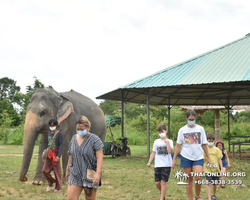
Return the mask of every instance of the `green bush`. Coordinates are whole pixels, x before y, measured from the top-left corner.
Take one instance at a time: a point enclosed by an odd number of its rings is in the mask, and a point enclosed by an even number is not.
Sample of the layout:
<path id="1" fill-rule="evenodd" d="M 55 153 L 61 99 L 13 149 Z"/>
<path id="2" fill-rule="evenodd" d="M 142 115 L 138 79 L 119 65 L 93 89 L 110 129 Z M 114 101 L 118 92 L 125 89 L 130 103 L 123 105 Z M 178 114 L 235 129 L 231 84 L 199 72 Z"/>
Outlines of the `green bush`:
<path id="1" fill-rule="evenodd" d="M 9 144 L 16 145 L 22 145 L 23 143 L 23 138 L 24 124 L 20 124 L 20 125 L 16 127 L 10 132 L 9 137 Z"/>

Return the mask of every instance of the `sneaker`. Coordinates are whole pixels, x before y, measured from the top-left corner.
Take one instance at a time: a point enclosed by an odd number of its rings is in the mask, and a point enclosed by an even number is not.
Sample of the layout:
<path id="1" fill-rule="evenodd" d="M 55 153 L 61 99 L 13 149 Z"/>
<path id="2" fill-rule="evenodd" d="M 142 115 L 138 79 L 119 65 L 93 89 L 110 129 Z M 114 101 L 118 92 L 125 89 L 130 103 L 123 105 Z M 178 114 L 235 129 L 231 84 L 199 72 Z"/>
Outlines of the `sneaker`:
<path id="1" fill-rule="evenodd" d="M 61 191 L 56 189 L 55 189 L 54 193 L 59 193 Z"/>
<path id="2" fill-rule="evenodd" d="M 50 192 L 49 191 L 54 189 L 54 186 L 49 186 L 46 188 L 46 192 Z"/>

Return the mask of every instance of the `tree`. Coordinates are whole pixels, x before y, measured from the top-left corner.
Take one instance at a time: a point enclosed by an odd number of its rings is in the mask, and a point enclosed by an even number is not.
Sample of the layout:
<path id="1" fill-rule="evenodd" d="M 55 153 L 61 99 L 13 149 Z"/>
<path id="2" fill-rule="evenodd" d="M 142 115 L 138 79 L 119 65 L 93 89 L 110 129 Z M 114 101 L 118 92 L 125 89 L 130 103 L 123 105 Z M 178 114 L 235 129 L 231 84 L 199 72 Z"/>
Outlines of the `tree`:
<path id="1" fill-rule="evenodd" d="M 8 135 L 11 127 L 14 120 L 10 117 L 7 111 L 8 110 L 4 110 L 0 116 L 1 117 L 0 122 L 1 126 L 0 127 L 0 140 L 4 140 L 4 144 L 7 144 L 8 140 Z"/>
<path id="2" fill-rule="evenodd" d="M 145 105 L 141 104 L 131 103 L 126 103 L 124 107 L 125 109 L 124 111 L 126 120 L 130 121 L 131 120 L 136 118 L 142 115 L 146 114 L 146 109 Z"/>
<path id="3" fill-rule="evenodd" d="M 2 120 L 1 114 L 5 112 L 7 112 L 9 117 L 13 120 L 13 124 L 11 125 L 16 126 L 18 126 L 19 125 L 21 121 L 19 115 L 15 109 L 14 108 L 13 104 L 8 101 L 7 99 L 4 99 L 0 101 L 0 126 L 1 124 L 1 118 Z"/>
<path id="4" fill-rule="evenodd" d="M 100 106 L 100 107 L 103 111 L 105 115 L 114 115 L 115 112 L 118 108 L 120 104 L 119 101 L 116 101 L 106 100 L 102 102 L 101 102 L 99 106 Z"/>
<path id="5" fill-rule="evenodd" d="M 19 92 L 21 88 L 20 87 L 16 85 L 16 81 L 14 81 L 14 80 L 7 77 L 5 77 L 0 79 L 0 101 L 4 99 L 6 99 L 10 102 L 13 103 L 13 99 L 15 95 Z"/>
<path id="6" fill-rule="evenodd" d="M 26 88 L 26 94 L 19 92 L 14 96 L 14 102 L 15 102 L 20 106 L 20 110 L 19 111 L 22 121 L 24 121 L 26 113 L 26 108 L 28 105 L 30 101 L 32 95 L 36 89 L 43 88 L 45 87 L 43 83 L 39 80 L 38 80 L 36 76 L 34 76 L 34 82 L 32 86 L 30 85 L 29 84 Z M 48 86 L 51 87 L 52 89 L 52 86 Z"/>
<path id="7" fill-rule="evenodd" d="M 239 122 L 239 123 L 244 122 L 249 123 L 250 121 L 250 112 L 248 111 L 244 111 L 240 112 L 236 112 L 235 116 L 236 115 L 234 118 L 238 120 L 235 120 Z"/>
<path id="8" fill-rule="evenodd" d="M 26 87 L 27 96 L 28 94 L 29 96 L 30 97 L 31 97 L 35 90 L 40 88 L 44 88 L 45 87 L 43 83 L 39 80 L 38 80 L 36 76 L 33 77 L 34 79 L 33 87 L 29 85 Z M 52 87 L 51 85 L 50 87 Z"/>

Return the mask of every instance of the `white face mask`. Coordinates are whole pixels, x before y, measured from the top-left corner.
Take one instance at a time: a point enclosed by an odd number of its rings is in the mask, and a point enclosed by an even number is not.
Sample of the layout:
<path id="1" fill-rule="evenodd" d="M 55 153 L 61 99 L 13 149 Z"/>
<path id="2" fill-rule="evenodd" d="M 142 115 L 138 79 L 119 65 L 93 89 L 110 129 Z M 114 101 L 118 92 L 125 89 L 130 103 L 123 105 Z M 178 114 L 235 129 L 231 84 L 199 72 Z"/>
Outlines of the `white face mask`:
<path id="1" fill-rule="evenodd" d="M 52 131 L 56 130 L 56 126 L 52 126 L 54 127 L 49 127 L 51 131 Z"/>
<path id="2" fill-rule="evenodd" d="M 159 133 L 160 138 L 165 138 L 166 137 L 166 133 L 164 131 L 163 133 Z"/>
<path id="3" fill-rule="evenodd" d="M 214 142 L 208 142 L 208 146 L 213 146 L 214 144 Z"/>

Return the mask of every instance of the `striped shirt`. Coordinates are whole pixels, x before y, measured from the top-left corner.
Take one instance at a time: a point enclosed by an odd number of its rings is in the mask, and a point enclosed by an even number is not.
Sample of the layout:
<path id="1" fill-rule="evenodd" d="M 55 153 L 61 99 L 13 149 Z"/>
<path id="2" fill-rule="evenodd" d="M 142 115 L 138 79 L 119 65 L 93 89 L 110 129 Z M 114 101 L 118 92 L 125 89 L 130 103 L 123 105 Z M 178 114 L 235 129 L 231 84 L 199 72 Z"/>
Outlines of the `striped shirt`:
<path id="1" fill-rule="evenodd" d="M 68 152 L 71 156 L 72 158 L 71 162 L 69 166 L 70 175 L 69 176 L 68 183 L 69 185 L 73 185 L 82 186 L 90 188 L 97 188 L 98 186 L 99 185 L 92 186 L 93 181 L 89 179 L 87 179 L 87 169 L 90 169 L 96 171 L 97 165 L 96 151 L 98 151 L 102 148 L 104 147 L 104 146 L 101 140 L 97 135 L 90 133 L 84 140 L 80 146 L 78 145 L 76 137 L 76 133 L 72 138 L 70 143 Z"/>

